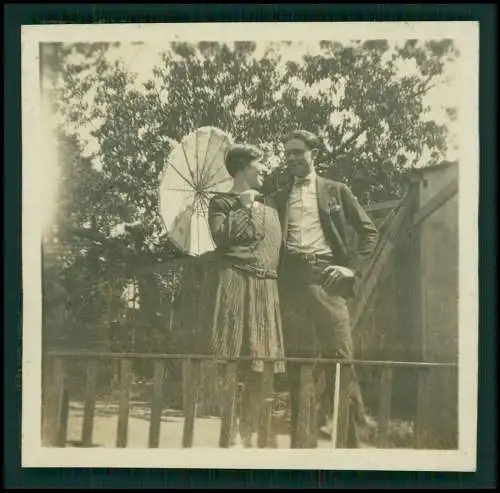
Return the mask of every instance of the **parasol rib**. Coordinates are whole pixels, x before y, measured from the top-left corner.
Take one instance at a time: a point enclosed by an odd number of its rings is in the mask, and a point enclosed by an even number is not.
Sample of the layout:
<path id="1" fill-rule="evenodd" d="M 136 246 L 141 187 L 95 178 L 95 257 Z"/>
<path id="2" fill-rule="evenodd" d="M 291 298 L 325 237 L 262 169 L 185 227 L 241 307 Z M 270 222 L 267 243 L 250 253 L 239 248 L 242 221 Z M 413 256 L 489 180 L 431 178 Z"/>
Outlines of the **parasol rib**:
<path id="1" fill-rule="evenodd" d="M 169 231 L 167 234 L 178 247 L 182 249 L 189 249 L 189 246 L 185 245 L 185 239 L 183 244 L 182 244 L 175 239 Z M 177 215 L 177 216 L 174 220 L 172 225 L 170 229 L 170 231 L 175 231 L 175 230 L 179 225 L 179 224 L 183 218 L 181 217 L 181 213 Z M 190 209 L 187 207 L 183 210 L 189 209 L 188 213 L 189 217 L 190 218 L 184 218 L 190 221 L 191 221 L 194 214 L 194 202 Z"/>
<path id="2" fill-rule="evenodd" d="M 223 164 L 209 177 L 211 178 L 205 179 L 208 174 L 208 173 L 218 154 L 218 153 L 222 147 L 223 143 L 221 141 L 217 150 L 217 152 L 213 155 L 212 159 L 206 169 L 206 173 L 203 176 L 203 185 L 208 184 L 208 183 L 217 173 L 225 164 L 224 159 L 222 160 Z"/>
<path id="3" fill-rule="evenodd" d="M 193 188 L 195 188 L 195 181 L 197 184 L 197 181 L 195 179 L 194 173 L 192 169 L 191 168 L 189 160 L 187 155 L 186 150 L 184 146 L 184 142 L 180 141 L 182 142 L 180 143 L 186 162 L 189 172 L 193 181 L 193 185 L 192 183 Z"/>
<path id="4" fill-rule="evenodd" d="M 199 218 L 201 217 L 201 214 L 197 214 L 196 217 L 197 235 L 197 253 L 201 252 L 200 251 L 200 222 Z"/>
<path id="5" fill-rule="evenodd" d="M 167 227 L 169 235 L 181 249 L 190 255 L 198 256 L 216 246 L 211 233 L 209 215 L 211 198 L 220 195 L 237 195 L 230 192 L 223 192 L 229 187 L 232 180 L 224 170 L 224 150 L 230 147 L 232 139 L 221 130 L 210 128 L 200 128 L 184 138 L 179 142 L 182 153 L 178 150 L 168 162 L 180 179 L 172 175 L 168 175 L 162 179 L 160 187 L 160 205 L 163 197 L 167 203 L 161 210 L 160 216 Z M 172 225 L 172 218 L 179 209 L 183 209 Z M 169 186 L 168 179 L 172 181 Z"/>
<path id="6" fill-rule="evenodd" d="M 205 156 L 202 169 L 203 169 L 203 173 L 202 177 L 203 187 L 205 187 L 209 182 L 209 181 L 212 177 L 211 175 L 211 177 L 207 179 L 208 173 L 210 172 L 210 168 L 214 162 L 220 150 L 223 143 L 219 143 L 219 146 L 213 156 L 209 164 L 207 166 L 206 163 L 208 156 L 208 152 L 206 156 Z M 212 131 L 210 137 L 209 144 L 215 132 Z M 228 139 L 226 139 L 225 144 L 229 143 Z M 224 157 L 222 160 L 223 166 L 224 164 Z M 207 149 L 209 148 L 207 144 Z"/>
<path id="7" fill-rule="evenodd" d="M 165 190 L 176 192 L 187 192 L 192 193 L 193 191 L 193 189 L 189 189 L 173 188 L 165 187 Z"/>
<path id="8" fill-rule="evenodd" d="M 213 173 L 209 176 L 208 175 L 210 169 L 214 162 L 218 152 L 219 152 L 220 146 L 219 147 L 219 148 L 214 156 L 211 161 L 204 176 L 204 185 L 207 186 L 209 185 L 211 180 L 215 178 L 215 177 L 219 172 L 225 165 L 225 159 L 222 160 L 222 164 L 217 167 Z"/>
<path id="9" fill-rule="evenodd" d="M 210 182 L 213 178 L 214 179 L 221 169 L 223 169 L 224 164 L 223 164 L 216 169 L 213 174 L 209 175 L 211 176 L 207 178 L 205 182 L 205 186 L 214 186 L 218 184 L 225 182 L 223 181 L 228 181 L 228 178 L 225 179 L 214 184 L 210 184 Z"/>
<path id="10" fill-rule="evenodd" d="M 210 135 L 207 145 L 207 150 L 210 149 L 210 145 L 214 134 L 216 132 L 212 131 L 211 130 Z M 204 170 L 205 168 L 208 152 L 205 155 L 203 162 L 202 167 L 201 169 Z"/>
<path id="11" fill-rule="evenodd" d="M 193 189 L 195 189 L 195 187 L 193 183 L 189 182 L 177 169 L 170 161 L 169 164 L 183 180 Z"/>
<path id="12" fill-rule="evenodd" d="M 216 245 L 213 239 L 211 231 L 209 222 L 207 217 L 205 216 L 203 216 L 203 218 L 206 223 L 209 233 L 209 240 L 210 238 L 211 246 L 212 248 L 216 248 Z"/>
<path id="13" fill-rule="evenodd" d="M 199 156 L 199 133 L 195 133 L 195 150 L 196 168 L 197 184 L 200 184 L 200 175 Z"/>
<path id="14" fill-rule="evenodd" d="M 197 199 L 197 194 L 194 194 L 193 198 L 193 202 L 192 207 L 193 213 L 191 217 L 191 221 L 196 218 L 197 214 L 196 213 L 196 209 L 197 203 L 196 205 Z M 188 252 L 191 248 L 191 245 L 188 246 Z M 190 238 L 191 240 L 192 242 L 192 238 Z"/>
<path id="15" fill-rule="evenodd" d="M 200 194 L 200 199 L 202 202 L 204 206 L 208 208 L 210 199 L 209 198 L 207 193 L 209 193 L 205 191 Z"/>
<path id="16" fill-rule="evenodd" d="M 211 188 L 221 184 L 225 182 L 231 181 L 233 179 L 230 177 L 228 177 L 211 184 L 207 184 L 207 186 L 211 187 Z M 209 189 L 208 192 L 210 192 Z"/>

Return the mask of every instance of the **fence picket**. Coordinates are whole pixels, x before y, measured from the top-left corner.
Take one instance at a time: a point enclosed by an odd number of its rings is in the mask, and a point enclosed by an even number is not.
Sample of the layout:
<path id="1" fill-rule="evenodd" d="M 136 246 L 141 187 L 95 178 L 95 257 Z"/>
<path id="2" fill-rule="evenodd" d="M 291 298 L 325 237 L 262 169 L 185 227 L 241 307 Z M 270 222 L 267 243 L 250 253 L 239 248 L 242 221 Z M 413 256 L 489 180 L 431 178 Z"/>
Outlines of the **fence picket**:
<path id="1" fill-rule="evenodd" d="M 378 417 L 378 425 L 377 446 L 380 448 L 386 448 L 388 445 L 388 427 L 391 414 L 392 383 L 393 372 L 391 368 L 383 368 L 380 373 L 379 390 L 379 401 L 377 417 Z"/>
<path id="2" fill-rule="evenodd" d="M 127 359 L 122 359 L 120 367 L 120 390 L 119 413 L 117 431 L 117 448 L 124 448 L 127 446 L 128 436 L 128 423 L 130 403 L 130 392 L 132 376 L 132 368 L 131 361 Z"/>
<path id="3" fill-rule="evenodd" d="M 349 365 L 340 365 L 340 376 L 339 378 L 340 382 L 339 405 L 337 431 L 337 448 L 347 448 L 348 444 L 349 429 L 350 423 L 349 417 L 350 411 L 349 385 L 353 368 Z"/>
<path id="4" fill-rule="evenodd" d="M 297 425 L 296 448 L 309 448 L 313 446 L 313 438 L 311 434 L 311 425 L 312 413 L 315 413 L 314 402 L 313 397 L 314 393 L 313 370 L 313 366 L 312 362 L 307 364 L 302 364 L 300 370 Z"/>
<path id="5" fill-rule="evenodd" d="M 317 446 L 316 400 L 314 380 L 314 368 L 319 365 L 336 363 L 333 422 L 332 447 L 344 448 L 348 447 L 349 429 L 349 383 L 354 365 L 358 365 L 380 369 L 379 392 L 380 398 L 377 411 L 379 429 L 377 447 L 387 447 L 391 404 L 392 380 L 395 368 L 415 368 L 419 375 L 417 416 L 415 422 L 415 448 L 425 448 L 429 432 L 426 428 L 425 408 L 430 404 L 427 389 L 430 370 L 457 369 L 456 363 L 434 363 L 386 361 L 365 361 L 329 359 L 285 358 L 289 362 L 298 363 L 289 366 L 290 376 L 296 380 L 292 384 L 291 401 L 292 415 L 291 448 L 309 448 Z M 49 370 L 44 376 L 43 415 L 43 444 L 62 448 L 66 445 L 70 395 L 68 386 L 67 359 L 78 357 L 89 360 L 86 371 L 84 411 L 81 443 L 87 447 L 92 446 L 93 431 L 95 418 L 96 390 L 100 360 L 106 358 L 120 362 L 120 396 L 116 446 L 122 448 L 127 446 L 132 376 L 132 358 L 141 359 L 143 355 L 123 353 L 100 353 L 51 351 L 46 356 Z M 184 408 L 185 416 L 182 447 L 192 447 L 199 395 L 202 361 L 212 358 L 202 356 L 186 357 L 183 372 Z M 265 358 L 265 370 L 262 376 L 258 421 L 257 447 L 263 448 L 272 446 L 274 437 L 272 432 L 273 386 L 274 382 L 273 359 Z M 232 433 L 235 429 L 237 369 L 239 361 L 247 361 L 247 358 L 227 359 L 219 447 L 230 447 L 232 440 Z M 151 407 L 148 444 L 150 448 L 159 448 L 163 397 L 164 367 L 169 359 L 178 359 L 178 355 L 158 354 L 144 359 L 154 359 L 153 397 Z"/>
<path id="6" fill-rule="evenodd" d="M 338 436 L 339 409 L 340 407 L 340 382 L 341 364 L 337 363 L 335 367 L 335 374 L 333 394 L 333 405 L 332 428 L 332 434 L 331 438 L 332 442 L 332 448 L 337 448 Z"/>
<path id="7" fill-rule="evenodd" d="M 197 415 L 197 410 L 199 391 L 200 369 L 201 361 L 195 360 L 196 361 L 187 360 L 183 368 L 183 390 L 185 398 L 184 414 L 185 416 L 183 433 L 182 446 L 185 448 L 190 448 L 193 444 L 195 419 Z"/>
<path id="8" fill-rule="evenodd" d="M 426 418 L 425 413 L 428 403 L 428 393 L 429 369 L 421 369 L 418 371 L 417 408 L 417 415 L 415 423 L 415 447 L 418 449 L 424 449 L 427 442 L 425 420 Z"/>
<path id="9" fill-rule="evenodd" d="M 68 415 L 69 400 L 66 388 L 66 382 L 65 363 L 64 359 L 60 357 L 56 357 L 53 361 L 52 366 L 52 380 L 49 387 L 47 402 L 47 424 L 46 428 L 47 434 L 47 443 L 53 447 L 64 447 L 66 440 L 67 421 Z"/>
<path id="10" fill-rule="evenodd" d="M 56 441 L 58 447 L 65 447 L 67 440 L 67 432 L 69 416 L 70 397 L 68 388 L 65 384 L 62 393 L 59 424 L 57 438 L 57 443 Z"/>
<path id="11" fill-rule="evenodd" d="M 82 443 L 83 447 L 90 447 L 92 444 L 96 398 L 96 387 L 98 371 L 98 360 L 93 359 L 88 362 L 86 369 L 86 385 L 85 392 L 84 411 L 82 431 Z"/>
<path id="12" fill-rule="evenodd" d="M 158 448 L 160 439 L 161 419 L 163 408 L 163 389 L 164 367 L 164 363 L 161 359 L 154 362 L 153 387 L 153 398 L 151 407 L 151 411 L 148 446 L 150 448 Z"/>
<path id="13" fill-rule="evenodd" d="M 219 440 L 219 448 L 228 448 L 231 443 L 232 432 L 234 424 L 235 401 L 237 385 L 237 362 L 226 363 L 225 369 L 223 401 L 221 425 Z"/>
<path id="14" fill-rule="evenodd" d="M 272 410 L 273 403 L 274 381 L 274 363 L 265 362 L 264 365 L 264 369 L 261 382 L 261 401 L 259 409 L 259 416 L 258 437 L 257 441 L 259 449 L 268 447 L 270 443 Z"/>

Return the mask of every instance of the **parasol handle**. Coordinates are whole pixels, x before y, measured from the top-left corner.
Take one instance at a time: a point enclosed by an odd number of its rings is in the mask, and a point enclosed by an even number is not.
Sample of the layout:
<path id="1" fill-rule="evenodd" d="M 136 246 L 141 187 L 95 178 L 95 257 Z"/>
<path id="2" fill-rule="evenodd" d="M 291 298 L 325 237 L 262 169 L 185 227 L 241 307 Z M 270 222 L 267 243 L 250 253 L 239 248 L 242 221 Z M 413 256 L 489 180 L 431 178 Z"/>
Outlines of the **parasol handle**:
<path id="1" fill-rule="evenodd" d="M 203 193 L 209 194 L 225 196 L 238 196 L 241 194 L 234 192 L 226 192 L 210 191 L 206 191 Z"/>
<path id="2" fill-rule="evenodd" d="M 238 197 L 242 194 L 234 192 L 220 192 L 210 191 L 205 193 L 211 193 L 215 195 L 224 196 L 229 196 Z M 274 195 L 275 194 L 269 194 L 267 195 L 260 193 L 257 191 L 258 192 L 255 197 L 258 198 L 262 198 L 262 197 Z"/>

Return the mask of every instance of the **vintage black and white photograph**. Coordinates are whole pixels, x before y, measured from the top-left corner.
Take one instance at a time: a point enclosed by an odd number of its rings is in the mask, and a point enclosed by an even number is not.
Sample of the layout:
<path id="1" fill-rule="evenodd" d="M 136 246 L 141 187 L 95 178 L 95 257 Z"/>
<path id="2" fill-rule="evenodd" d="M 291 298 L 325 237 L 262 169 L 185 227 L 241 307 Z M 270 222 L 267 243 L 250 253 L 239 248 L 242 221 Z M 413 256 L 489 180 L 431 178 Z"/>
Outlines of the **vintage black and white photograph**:
<path id="1" fill-rule="evenodd" d="M 478 31 L 476 22 L 373 23 L 234 24 L 164 25 L 55 25 L 23 27 L 23 461 L 30 466 L 285 468 L 418 470 L 474 470 L 476 453 L 477 375 Z"/>

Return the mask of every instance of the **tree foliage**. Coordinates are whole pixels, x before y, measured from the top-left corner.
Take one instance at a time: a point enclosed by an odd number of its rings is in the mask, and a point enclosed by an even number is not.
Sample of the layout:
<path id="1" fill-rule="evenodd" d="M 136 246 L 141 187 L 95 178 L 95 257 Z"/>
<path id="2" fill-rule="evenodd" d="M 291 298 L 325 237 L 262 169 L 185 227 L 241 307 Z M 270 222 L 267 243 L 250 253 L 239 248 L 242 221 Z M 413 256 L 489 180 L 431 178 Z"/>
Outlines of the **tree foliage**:
<path id="1" fill-rule="evenodd" d="M 119 293 L 134 275 L 135 267 L 151 264 L 179 254 L 164 235 L 158 212 L 157 190 L 161 173 L 174 143 L 198 127 L 211 124 L 228 132 L 237 140 L 255 143 L 266 151 L 270 165 L 281 159 L 281 138 L 286 131 L 303 127 L 315 132 L 325 141 L 318 164 L 318 172 L 350 184 L 363 203 L 401 197 L 404 172 L 419 161 L 425 150 L 430 151 L 433 161 L 441 161 L 446 150 L 446 127 L 429 120 L 424 95 L 440 80 L 446 62 L 458 55 L 451 41 L 408 42 L 396 48 L 382 40 L 343 44 L 325 41 L 320 43 L 317 50 L 292 61 L 283 55 L 290 43 L 271 44 L 264 52 L 253 42 L 239 42 L 232 45 L 212 42 L 171 44 L 147 79 L 142 81 L 119 61 L 111 61 L 109 54 L 118 46 L 107 44 L 59 45 L 58 56 L 47 63 L 46 69 L 54 72 L 57 111 L 61 115 L 59 207 L 52 238 L 64 252 L 47 276 L 59 276 L 66 296 L 67 312 L 82 323 L 100 324 L 115 318 L 124 302 L 104 288 L 114 279 L 114 293 Z M 163 328 L 169 317 L 162 310 L 159 293 L 169 300 L 179 278 L 147 276 L 141 279 L 141 307 L 143 319 L 152 326 Z M 91 305 L 81 304 L 83 285 L 94 284 Z M 402 62 L 413 70 L 400 70 Z M 115 313 L 110 315 L 109 305 L 114 303 Z"/>

